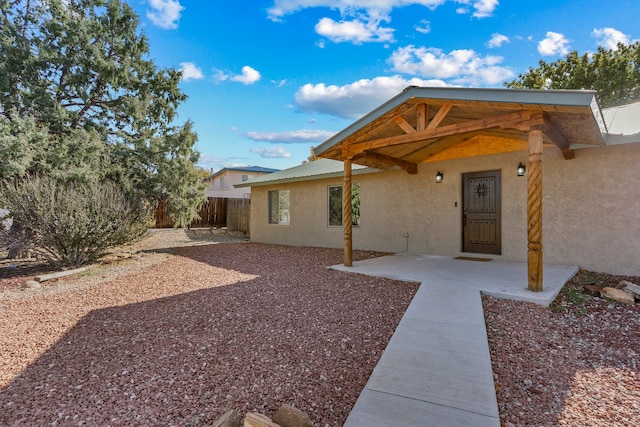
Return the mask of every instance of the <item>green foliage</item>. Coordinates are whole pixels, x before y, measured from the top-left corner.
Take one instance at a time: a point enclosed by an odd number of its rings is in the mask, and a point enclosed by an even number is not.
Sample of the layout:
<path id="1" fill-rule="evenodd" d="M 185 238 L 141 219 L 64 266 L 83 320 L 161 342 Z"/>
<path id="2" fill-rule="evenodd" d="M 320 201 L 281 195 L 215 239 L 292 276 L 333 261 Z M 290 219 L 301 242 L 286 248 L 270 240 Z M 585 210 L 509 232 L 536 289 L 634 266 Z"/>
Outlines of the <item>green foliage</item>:
<path id="1" fill-rule="evenodd" d="M 576 51 L 571 52 L 564 58 L 550 63 L 540 60 L 538 68 L 529 68 L 527 72 L 519 75 L 518 79 L 504 83 L 505 87 L 511 88 L 550 89 L 589 89 L 598 91 L 598 99 L 601 106 L 606 107 L 625 104 L 633 102 L 640 98 L 640 42 L 636 42 L 630 45 L 618 44 L 617 49 L 606 49 L 600 46 L 595 54 L 587 53 L 581 55 Z"/>
<path id="2" fill-rule="evenodd" d="M 71 129 L 62 135 L 49 133 L 47 129 L 38 124 L 33 117 L 12 117 L 10 121 L 4 116 L 0 116 L 0 180 L 13 179 L 19 179 L 27 174 L 47 175 L 58 179 L 67 181 L 72 180 L 85 182 L 104 178 L 108 171 L 109 162 L 108 157 L 108 147 L 97 132 L 83 129 Z"/>
<path id="3" fill-rule="evenodd" d="M 205 198 L 204 187 L 195 169 L 199 154 L 194 148 L 197 138 L 190 122 L 180 125 L 173 124 L 178 106 L 187 98 L 179 88 L 180 71 L 170 68 L 159 68 L 150 60 L 147 39 L 138 30 L 138 19 L 133 10 L 122 0 L 49 0 L 45 2 L 24 0 L 0 0 L 0 88 L 0 179 L 19 179 L 27 174 L 46 175 L 62 181 L 89 184 L 97 180 L 109 179 L 139 203 L 154 203 L 161 198 L 166 199 L 178 224 L 185 224 L 197 215 L 197 208 Z"/>
<path id="4" fill-rule="evenodd" d="M 34 118 L 17 118 L 11 121 L 5 116 L 0 115 L 0 180 L 18 176 L 24 176 L 29 168 L 37 162 L 37 157 L 43 154 L 48 136 L 46 130 L 40 129 Z"/>
<path id="5" fill-rule="evenodd" d="M 109 181 L 82 183 L 75 181 L 65 182 L 47 177 L 27 177 L 10 184 L 6 181 L 1 188 L 0 203 L 8 207 L 14 220 L 23 225 L 24 229 L 20 235 L 13 235 L 6 231 L 2 232 L 5 240 L 10 240 L 13 245 L 17 244 L 41 256 L 54 266 L 72 267 L 93 262 L 103 254 L 107 248 L 128 242 L 143 234 L 146 230 L 146 220 L 149 214 L 149 206 L 144 206 L 119 190 L 118 186 Z"/>
<path id="6" fill-rule="evenodd" d="M 352 225 L 360 225 L 360 184 L 354 183 L 352 186 Z"/>
<path id="7" fill-rule="evenodd" d="M 342 186 L 333 186 L 329 188 L 329 211 L 328 213 L 330 226 L 343 226 L 343 203 Z M 352 196 L 351 200 L 352 210 L 352 225 L 356 226 L 360 225 L 360 183 L 352 183 Z"/>
<path id="8" fill-rule="evenodd" d="M 586 295 L 580 292 L 579 290 L 567 288 L 568 289 L 563 289 L 563 291 L 566 301 L 573 304 L 581 304 L 585 302 L 589 299 Z"/>

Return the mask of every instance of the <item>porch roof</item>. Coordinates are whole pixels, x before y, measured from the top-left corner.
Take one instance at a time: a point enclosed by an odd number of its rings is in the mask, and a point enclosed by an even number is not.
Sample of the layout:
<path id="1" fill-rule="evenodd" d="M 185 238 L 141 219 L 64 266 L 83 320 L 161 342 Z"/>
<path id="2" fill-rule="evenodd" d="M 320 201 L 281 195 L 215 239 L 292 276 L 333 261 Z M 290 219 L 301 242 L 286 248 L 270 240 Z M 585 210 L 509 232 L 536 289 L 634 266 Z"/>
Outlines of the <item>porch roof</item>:
<path id="1" fill-rule="evenodd" d="M 338 160 L 351 158 L 353 163 L 381 169 L 399 166 L 411 173 L 416 173 L 418 163 L 527 149 L 528 131 L 535 122 L 544 130 L 544 144 L 558 146 L 569 159 L 573 148 L 586 145 L 604 145 L 606 128 L 602 113 L 597 103 L 595 91 L 577 90 L 532 90 L 453 88 L 431 88 L 410 86 L 396 96 L 318 146 L 315 150 L 317 156 Z"/>

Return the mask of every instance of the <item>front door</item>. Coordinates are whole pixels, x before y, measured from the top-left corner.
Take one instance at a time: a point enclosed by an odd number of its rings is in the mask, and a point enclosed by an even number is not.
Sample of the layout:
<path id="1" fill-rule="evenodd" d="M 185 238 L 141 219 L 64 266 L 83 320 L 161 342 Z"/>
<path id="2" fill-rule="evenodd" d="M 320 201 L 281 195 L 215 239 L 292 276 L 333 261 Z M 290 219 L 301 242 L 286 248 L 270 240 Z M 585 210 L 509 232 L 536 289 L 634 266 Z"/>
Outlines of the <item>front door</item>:
<path id="1" fill-rule="evenodd" d="M 500 171 L 466 173 L 462 175 L 463 189 L 463 252 L 491 254 L 501 254 L 501 192 Z"/>

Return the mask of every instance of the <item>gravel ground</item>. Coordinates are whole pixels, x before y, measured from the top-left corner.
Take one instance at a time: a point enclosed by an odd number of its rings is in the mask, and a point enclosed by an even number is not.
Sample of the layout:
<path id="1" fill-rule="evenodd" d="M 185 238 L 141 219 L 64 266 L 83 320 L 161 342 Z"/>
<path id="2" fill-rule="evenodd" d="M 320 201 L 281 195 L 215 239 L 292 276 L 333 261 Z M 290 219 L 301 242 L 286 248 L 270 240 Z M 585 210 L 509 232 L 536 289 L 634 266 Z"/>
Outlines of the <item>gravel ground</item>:
<path id="1" fill-rule="evenodd" d="M 227 409 L 262 412 L 270 417 L 285 402 L 306 411 L 318 426 L 339 426 L 344 421 L 416 290 L 416 284 L 330 271 L 324 267 L 342 262 L 341 250 L 284 247 L 246 243 L 243 236 L 208 230 L 160 230 L 122 251 L 134 255 L 113 264 L 94 266 L 84 274 L 48 282 L 40 289 L 20 290 L 20 283 L 47 268 L 28 264 L 11 271 L 0 269 L 0 425 L 154 425 L 207 426 Z M 621 278 L 582 272 L 565 288 L 551 308 L 483 297 L 501 421 L 504 426 L 633 426 L 640 417 L 640 305 L 624 306 L 578 293 L 584 283 L 615 285 Z M 355 251 L 360 259 L 380 254 Z M 640 278 L 623 278 L 639 284 Z"/>
<path id="2" fill-rule="evenodd" d="M 341 250 L 272 246 L 248 243 L 230 243 L 177 248 L 150 265 L 131 268 L 132 263 L 146 259 L 129 261 L 118 276 L 106 271 L 86 278 L 100 278 L 92 284 L 82 284 L 83 278 L 56 281 L 36 291 L 10 289 L 0 293 L 0 425 L 182 425 L 209 425 L 227 409 L 235 409 L 242 414 L 250 410 L 271 416 L 284 402 L 304 410 L 318 426 L 342 425 L 417 288 L 417 284 L 368 277 L 328 270 L 326 266 L 342 262 Z M 355 251 L 355 258 L 367 258 L 375 254 Z"/>
<path id="3" fill-rule="evenodd" d="M 620 278 L 581 271 L 563 290 L 549 309 L 534 304 L 502 300 L 483 296 L 484 309 L 501 420 L 505 426 L 637 426 L 640 422 L 640 304 L 622 305 L 582 294 L 583 285 L 595 282 L 600 285 L 615 286 L 621 278 L 640 283 L 640 278 L 626 277 Z"/>

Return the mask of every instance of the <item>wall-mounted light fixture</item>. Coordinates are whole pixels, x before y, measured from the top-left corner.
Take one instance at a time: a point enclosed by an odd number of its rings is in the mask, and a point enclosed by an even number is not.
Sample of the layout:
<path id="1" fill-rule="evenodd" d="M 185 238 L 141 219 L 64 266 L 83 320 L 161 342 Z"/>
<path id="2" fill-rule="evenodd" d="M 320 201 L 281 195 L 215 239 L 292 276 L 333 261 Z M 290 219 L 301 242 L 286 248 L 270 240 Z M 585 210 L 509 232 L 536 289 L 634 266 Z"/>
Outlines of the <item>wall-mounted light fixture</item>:
<path id="1" fill-rule="evenodd" d="M 521 163 L 523 162 L 519 162 L 519 164 L 517 168 L 517 176 L 522 177 L 520 176 L 524 176 L 526 171 L 526 167 Z"/>
<path id="2" fill-rule="evenodd" d="M 443 181 L 444 177 L 444 175 L 439 171 L 438 171 L 435 177 L 436 183 L 441 183 Z"/>

